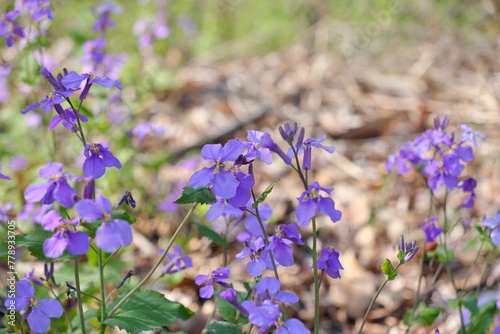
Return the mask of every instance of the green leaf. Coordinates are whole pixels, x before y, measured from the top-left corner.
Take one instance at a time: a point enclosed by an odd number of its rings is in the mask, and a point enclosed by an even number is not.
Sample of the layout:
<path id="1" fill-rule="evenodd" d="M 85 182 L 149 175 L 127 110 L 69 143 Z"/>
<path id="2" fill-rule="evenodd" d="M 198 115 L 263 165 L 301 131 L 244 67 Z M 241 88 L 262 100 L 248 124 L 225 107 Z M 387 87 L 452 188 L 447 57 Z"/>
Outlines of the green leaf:
<path id="1" fill-rule="evenodd" d="M 392 264 L 389 259 L 386 259 L 384 263 L 381 266 L 381 268 L 386 277 L 389 281 L 394 280 L 397 275 L 397 274 Z"/>
<path id="2" fill-rule="evenodd" d="M 111 214 L 112 218 L 124 220 L 131 224 L 135 223 L 136 219 L 136 218 L 132 216 L 127 212 L 123 210 L 113 210 Z"/>
<path id="3" fill-rule="evenodd" d="M 212 323 L 205 329 L 210 333 L 219 334 L 219 333 L 228 334 L 240 334 L 242 333 L 241 329 L 237 326 L 233 324 L 228 322 L 217 321 Z"/>
<path id="4" fill-rule="evenodd" d="M 409 309 L 404 315 L 404 323 L 410 326 L 417 324 L 422 324 L 426 326 L 432 325 L 434 321 L 438 316 L 438 315 L 445 310 L 442 308 L 428 306 L 424 303 L 421 303 L 415 311 L 412 319 L 411 317 L 412 313 Z"/>
<path id="5" fill-rule="evenodd" d="M 428 256 L 432 257 L 436 257 L 437 256 L 439 262 L 445 264 L 449 262 L 454 256 L 454 251 L 452 250 L 447 250 L 446 248 L 442 246 L 438 246 L 435 250 L 428 252 Z"/>
<path id="6" fill-rule="evenodd" d="M 478 313 L 479 312 L 478 303 L 478 297 L 475 295 L 471 295 L 466 297 L 463 299 L 463 304 L 473 315 Z"/>
<path id="7" fill-rule="evenodd" d="M 489 333 L 489 329 L 495 318 L 495 314 L 497 310 L 495 301 L 492 301 L 480 306 L 476 315 L 471 317 L 472 319 L 468 333 L 481 334 L 485 334 Z"/>
<path id="8" fill-rule="evenodd" d="M 269 185 L 259 197 L 252 205 L 252 208 L 256 209 L 258 205 L 264 201 L 273 189 L 275 185 L 279 180 L 279 179 Z"/>
<path id="9" fill-rule="evenodd" d="M 183 191 L 182 196 L 173 203 L 184 204 L 194 203 L 207 204 L 213 202 L 216 200 L 215 196 L 208 187 L 204 187 L 194 188 L 190 186 L 186 186 Z"/>
<path id="10" fill-rule="evenodd" d="M 49 258 L 45 257 L 43 249 L 43 244 L 45 240 L 51 237 L 55 233 L 47 231 L 40 228 L 32 231 L 24 237 L 20 235 L 16 236 L 16 246 L 21 247 L 27 247 L 30 251 L 32 255 L 43 261 L 47 262 L 51 262 L 78 258 L 80 256 L 74 256 L 70 254 L 66 251 L 60 256 L 56 258 Z"/>
<path id="11" fill-rule="evenodd" d="M 150 290 L 145 291 L 139 290 L 126 301 L 111 318 L 107 319 L 104 323 L 110 326 L 117 326 L 121 329 L 130 332 L 135 333 L 171 325 L 178 319 L 186 320 L 190 318 L 194 313 L 190 310 L 179 303 L 170 301 L 163 295 L 157 292 Z M 121 294 L 108 309 L 110 310 L 123 298 L 124 294 Z"/>
<path id="12" fill-rule="evenodd" d="M 197 226 L 202 234 L 210 239 L 216 244 L 222 246 L 226 246 L 229 244 L 228 243 L 223 237 L 213 230 L 199 222 L 197 222 L 193 223 Z"/>
<path id="13" fill-rule="evenodd" d="M 217 297 L 217 306 L 222 317 L 229 322 L 233 324 L 242 325 L 248 323 L 248 318 L 246 317 L 238 311 L 236 307 L 231 304 L 224 299 Z"/>

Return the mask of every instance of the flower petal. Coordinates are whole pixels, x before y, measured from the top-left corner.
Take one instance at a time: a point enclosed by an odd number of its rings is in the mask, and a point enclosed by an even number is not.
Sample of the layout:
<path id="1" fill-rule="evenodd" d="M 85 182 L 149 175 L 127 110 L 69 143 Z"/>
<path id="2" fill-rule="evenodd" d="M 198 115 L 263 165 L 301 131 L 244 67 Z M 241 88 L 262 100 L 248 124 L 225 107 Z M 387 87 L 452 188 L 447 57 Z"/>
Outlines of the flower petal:
<path id="1" fill-rule="evenodd" d="M 66 235 L 68 240 L 67 249 L 70 254 L 75 255 L 81 255 L 86 253 L 89 248 L 89 238 L 87 234 L 83 232 L 79 231 L 75 232 L 71 231 L 67 231 Z"/>
<path id="2" fill-rule="evenodd" d="M 43 311 L 40 307 L 32 307 L 31 313 L 28 316 L 28 323 L 31 330 L 36 333 L 43 333 L 47 331 L 50 326 L 50 319 Z"/>
<path id="3" fill-rule="evenodd" d="M 61 317 L 63 313 L 63 309 L 60 302 L 58 300 L 52 299 L 44 299 L 39 301 L 38 302 L 38 303 L 42 308 L 46 315 L 52 318 L 57 318 Z"/>

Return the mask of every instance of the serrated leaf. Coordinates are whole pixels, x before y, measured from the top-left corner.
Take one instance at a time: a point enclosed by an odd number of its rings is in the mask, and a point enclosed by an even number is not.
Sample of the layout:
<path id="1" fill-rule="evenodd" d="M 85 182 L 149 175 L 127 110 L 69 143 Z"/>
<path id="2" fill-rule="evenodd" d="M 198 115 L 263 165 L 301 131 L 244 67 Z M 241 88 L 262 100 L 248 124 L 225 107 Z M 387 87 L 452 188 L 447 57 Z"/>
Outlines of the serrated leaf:
<path id="1" fill-rule="evenodd" d="M 70 254 L 66 251 L 60 256 L 56 258 L 49 258 L 45 257 L 43 249 L 43 244 L 45 240 L 51 237 L 55 233 L 47 231 L 43 229 L 39 228 L 39 229 L 34 230 L 25 236 L 16 236 L 16 246 L 21 247 L 27 247 L 30 251 L 32 255 L 43 261 L 47 262 L 51 262 L 78 258 L 80 256 L 74 256 Z"/>
<path id="2" fill-rule="evenodd" d="M 237 326 L 233 324 L 228 322 L 217 321 L 212 323 L 205 329 L 210 332 L 207 333 L 212 333 L 209 331 L 213 331 L 213 333 L 218 334 L 240 334 L 242 333 L 241 329 Z"/>
<path id="3" fill-rule="evenodd" d="M 112 218 L 124 220 L 131 224 L 135 223 L 136 219 L 136 218 L 131 215 L 127 212 L 123 210 L 113 210 L 111 214 Z"/>
<path id="4" fill-rule="evenodd" d="M 228 242 L 220 235 L 216 232 L 208 227 L 198 222 L 193 223 L 199 228 L 200 232 L 201 233 L 205 236 L 210 239 L 216 244 L 222 246 L 227 246 Z"/>
<path id="5" fill-rule="evenodd" d="M 406 312 L 404 316 L 404 323 L 410 326 L 417 324 L 421 324 L 427 326 L 432 325 L 437 317 L 444 309 L 436 307 L 428 306 L 424 303 L 421 303 L 415 311 L 413 318 L 410 319 L 412 311 L 408 310 L 411 312 Z"/>
<path id="6" fill-rule="evenodd" d="M 256 209 L 258 205 L 264 201 L 271 192 L 273 189 L 275 185 L 279 180 L 279 179 L 269 185 L 259 197 L 252 205 L 252 208 Z"/>
<path id="7" fill-rule="evenodd" d="M 386 277 L 389 281 L 394 280 L 394 279 L 397 275 L 397 274 L 392 264 L 389 259 L 386 259 L 384 263 L 381 266 L 381 268 Z"/>
<path id="8" fill-rule="evenodd" d="M 104 323 L 110 326 L 117 326 L 121 329 L 129 332 L 136 333 L 143 331 L 159 328 L 170 325 L 178 319 L 187 320 L 195 313 L 190 310 L 179 303 L 170 301 L 163 295 L 157 292 L 150 290 L 145 291 L 139 290 L 126 301 L 111 318 L 107 319 Z M 123 298 L 123 294 L 116 298 L 113 304 L 108 308 L 111 309 Z"/>
<path id="9" fill-rule="evenodd" d="M 184 204 L 194 203 L 207 204 L 216 201 L 216 197 L 210 190 L 208 187 L 204 187 L 194 188 L 190 186 L 186 186 L 183 190 L 182 196 L 173 203 Z"/>

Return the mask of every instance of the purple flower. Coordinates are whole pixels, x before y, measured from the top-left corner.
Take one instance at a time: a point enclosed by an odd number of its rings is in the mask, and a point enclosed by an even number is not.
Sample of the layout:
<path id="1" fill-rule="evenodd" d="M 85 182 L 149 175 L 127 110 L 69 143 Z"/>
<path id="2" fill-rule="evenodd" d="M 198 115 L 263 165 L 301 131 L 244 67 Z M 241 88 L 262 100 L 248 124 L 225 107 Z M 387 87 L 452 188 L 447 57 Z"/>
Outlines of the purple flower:
<path id="1" fill-rule="evenodd" d="M 88 118 L 80 113 L 77 109 L 76 113 L 72 108 L 65 109 L 61 109 L 57 108 L 58 114 L 53 116 L 50 120 L 48 128 L 49 130 L 53 130 L 58 125 L 61 123 L 65 127 L 73 132 L 77 132 L 78 129 L 76 125 L 77 123 L 77 118 L 75 114 L 77 114 L 79 119 L 83 122 L 87 122 Z"/>
<path id="2" fill-rule="evenodd" d="M 12 180 L 11 177 L 8 176 L 4 174 L 0 173 L 0 179 L 11 180 Z"/>
<path id="3" fill-rule="evenodd" d="M 165 274 L 172 274 L 178 272 L 187 268 L 193 267 L 191 258 L 187 256 L 182 253 L 182 248 L 179 246 L 174 246 L 174 253 L 167 253 L 168 257 L 171 261 L 164 265 L 162 271 Z M 161 255 L 165 250 L 161 249 L 159 251 Z"/>
<path id="4" fill-rule="evenodd" d="M 265 237 L 267 238 L 267 235 L 264 235 L 261 227 L 259 221 L 255 215 L 255 210 L 249 206 L 248 211 L 252 213 L 247 215 L 244 222 L 245 230 L 240 232 L 237 236 L 237 241 L 243 242 L 252 238 Z M 272 217 L 272 208 L 266 203 L 261 203 L 259 206 L 259 212 L 262 223 L 264 226 L 264 232 L 267 227 L 265 222 Z"/>
<path id="5" fill-rule="evenodd" d="M 124 194 L 117 204 L 116 207 L 117 208 L 124 203 L 131 206 L 133 208 L 137 207 L 136 206 L 136 202 L 133 197 L 131 192 L 128 190 L 126 190 Z"/>
<path id="6" fill-rule="evenodd" d="M 132 242 L 132 230 L 130 224 L 126 221 L 119 219 L 112 218 L 111 213 L 112 207 L 110 201 L 99 194 L 95 201 L 84 199 L 77 202 L 75 206 L 75 209 L 81 218 L 85 221 L 91 222 L 92 221 L 102 220 L 103 221 L 97 230 L 95 240 L 98 247 L 106 252 L 111 253 L 115 251 L 120 247 L 124 247 L 128 245 Z"/>
<path id="7" fill-rule="evenodd" d="M 19 154 L 11 157 L 10 162 L 11 169 L 15 172 L 26 169 L 28 165 L 28 161 L 24 156 Z"/>
<path id="8" fill-rule="evenodd" d="M 220 293 L 219 297 L 225 300 L 237 308 L 243 315 L 248 316 L 249 314 L 247 309 L 238 301 L 236 292 L 234 289 L 230 288 Z"/>
<path id="9" fill-rule="evenodd" d="M 140 145 L 142 144 L 147 135 L 152 134 L 156 134 L 154 135 L 160 136 L 164 135 L 164 128 L 161 126 L 152 121 L 149 121 L 135 126 L 131 129 L 130 133 L 131 135 L 136 137 L 137 139 L 137 144 Z"/>
<path id="10" fill-rule="evenodd" d="M 9 212 L 10 211 L 14 208 L 14 203 L 12 202 L 8 202 L 10 203 L 2 204 L 0 201 L 0 224 L 5 224 L 10 219 Z"/>
<path id="11" fill-rule="evenodd" d="M 10 100 L 10 86 L 8 82 L 8 77 L 13 67 L 12 66 L 4 65 L 0 65 L 0 105 L 5 104 Z M 1 29 L 1 22 L 0 24 L 0 31 Z"/>
<path id="12" fill-rule="evenodd" d="M 15 304 L 15 311 L 19 312 L 25 309 L 23 317 L 27 317 L 28 323 L 31 330 L 36 333 L 44 333 L 50 328 L 50 318 L 59 318 L 64 313 L 60 302 L 54 299 L 44 299 L 37 301 L 34 294 L 35 290 L 34 286 L 27 280 L 21 280 L 17 282 L 16 287 L 17 295 L 12 298 L 8 298 L 5 302 L 5 306 L 8 307 Z"/>
<path id="13" fill-rule="evenodd" d="M 45 18 L 50 20 L 54 20 L 53 10 L 50 7 L 50 0 L 26 0 L 22 2 L 22 6 L 29 11 L 32 18 L 34 22 L 39 22 Z"/>
<path id="14" fill-rule="evenodd" d="M 105 32 L 108 27 L 113 27 L 117 24 L 113 21 L 108 17 L 112 14 L 118 14 L 123 12 L 123 8 L 115 5 L 114 1 L 104 1 L 94 8 L 94 14 L 98 17 L 92 28 L 93 31 L 98 31 Z"/>
<path id="15" fill-rule="evenodd" d="M 433 216 L 435 217 L 430 217 L 423 221 L 422 224 L 422 228 L 425 234 L 426 240 L 428 242 L 433 242 L 439 234 L 440 234 L 445 230 L 442 228 L 437 228 L 435 224 L 435 222 L 439 221 L 439 217 L 437 216 Z"/>
<path id="16" fill-rule="evenodd" d="M 301 196 L 297 198 L 299 200 L 299 204 L 296 210 L 296 215 L 300 226 L 307 226 L 311 218 L 315 216 L 317 211 L 321 212 L 329 216 L 332 221 L 336 222 L 341 219 L 342 215 L 340 211 L 335 209 L 335 203 L 330 197 L 323 197 L 318 193 L 321 191 L 327 192 L 329 195 L 334 188 L 323 188 L 316 182 L 315 182 L 309 186 L 307 190 L 303 192 Z"/>
<path id="17" fill-rule="evenodd" d="M 475 179 L 473 178 L 468 178 L 464 180 L 461 183 L 460 187 L 461 187 L 463 192 L 468 192 L 470 193 L 462 203 L 462 207 L 467 208 L 471 208 L 474 206 L 475 200 L 476 195 L 475 190 L 477 183 Z"/>
<path id="18" fill-rule="evenodd" d="M 484 217 L 482 223 L 486 228 L 491 229 L 489 233 L 490 236 L 492 241 L 496 246 L 500 246 L 500 212 L 496 212 L 492 218 L 490 218 Z"/>
<path id="19" fill-rule="evenodd" d="M 28 105 L 25 109 L 21 110 L 21 114 L 25 114 L 32 110 L 37 108 L 42 107 L 42 112 L 47 113 L 53 108 L 51 107 L 58 108 L 63 108 L 59 105 L 64 102 L 65 102 L 64 96 L 59 92 L 57 92 L 57 91 L 45 96 L 47 97 L 46 98 L 39 102 L 32 104 Z"/>
<path id="20" fill-rule="evenodd" d="M 297 243 L 299 245 L 304 245 L 298 232 L 298 228 L 296 224 L 290 224 L 288 225 L 278 225 L 276 228 L 276 232 L 271 238 L 268 249 L 272 251 L 275 261 L 279 264 L 285 266 L 290 266 L 294 263 L 292 246 L 289 246 L 293 243 Z"/>
<path id="21" fill-rule="evenodd" d="M 409 262 L 415 255 L 418 251 L 420 247 L 416 247 L 416 239 L 414 242 L 410 243 L 405 243 L 404 237 L 405 236 L 401 235 L 398 246 L 399 250 L 398 254 L 397 256 L 401 264 Z"/>
<path id="22" fill-rule="evenodd" d="M 28 281 L 32 282 L 34 284 L 41 286 L 43 286 L 43 283 L 41 281 L 34 277 L 34 270 L 35 272 L 34 268 L 32 271 L 24 274 L 25 279 Z"/>
<path id="23" fill-rule="evenodd" d="M 13 46 L 15 34 L 19 37 L 24 37 L 25 35 L 21 26 L 14 22 L 20 14 L 21 14 L 19 10 L 12 10 L 4 14 L 4 19 L 0 19 L 0 37 L 7 36 L 6 41 L 6 46 L 10 48 Z"/>
<path id="24" fill-rule="evenodd" d="M 331 245 L 330 247 L 322 249 L 321 254 L 317 261 L 317 265 L 319 270 L 325 270 L 326 274 L 335 279 L 340 277 L 341 279 L 340 270 L 344 270 L 339 260 L 339 254 Z"/>
<path id="25" fill-rule="evenodd" d="M 105 172 L 106 168 L 112 167 L 121 168 L 122 166 L 120 162 L 109 150 L 109 149 L 98 143 L 97 144 L 91 143 L 93 144 L 86 144 L 84 152 L 86 159 L 83 165 L 83 171 L 86 176 L 91 177 L 97 179 L 103 176 Z"/>
<path id="26" fill-rule="evenodd" d="M 476 139 L 480 139 L 484 141 L 486 137 L 479 133 L 474 131 L 468 126 L 464 124 L 458 125 L 458 127 L 462 130 L 461 139 L 462 142 L 469 142 L 473 144 L 475 146 L 479 145 L 478 144 Z"/>
<path id="27" fill-rule="evenodd" d="M 42 219 L 45 214 L 45 212 L 51 208 L 51 205 L 43 205 L 39 207 L 38 207 L 31 203 L 26 203 L 23 207 L 22 211 L 18 213 L 18 214 L 16 218 L 22 221 L 27 221 L 31 219 L 32 223 L 34 224 L 38 223 L 41 224 Z"/>
<path id="28" fill-rule="evenodd" d="M 43 248 L 45 256 L 49 258 L 55 258 L 62 255 L 65 249 L 72 255 L 81 255 L 86 253 L 89 247 L 89 238 L 84 232 L 78 231 L 74 231 L 71 229 L 71 225 L 78 225 L 79 219 L 68 220 L 62 219 L 60 213 L 54 210 L 50 210 L 42 219 L 42 227 L 46 230 L 52 232 L 57 229 L 57 232 L 52 236 L 44 241 Z"/>
<path id="29" fill-rule="evenodd" d="M 96 76 L 92 73 L 85 73 L 80 75 L 73 71 L 62 78 L 62 83 L 65 87 L 76 90 L 79 89 L 83 81 L 86 80 L 86 83 L 79 98 L 81 102 L 86 98 L 91 87 L 94 83 L 99 85 L 103 87 L 109 87 L 114 86 L 121 90 L 123 89 L 122 85 L 118 80 L 114 80 L 107 77 L 101 78 L 103 77 Z"/>
<path id="30" fill-rule="evenodd" d="M 214 165 L 210 167 L 206 167 L 194 173 L 188 182 L 195 188 L 204 187 L 212 183 L 214 192 L 218 196 L 230 199 L 235 196 L 239 185 L 239 182 L 236 177 L 231 171 L 227 170 L 224 162 L 234 162 L 239 156 L 244 148 L 244 144 L 238 140 L 232 140 L 228 141 L 223 147 L 221 144 L 208 144 L 203 147 L 201 151 L 202 157 L 206 160 L 214 160 Z"/>
<path id="31" fill-rule="evenodd" d="M 214 292 L 214 288 L 213 283 L 215 282 L 221 285 L 226 288 L 230 287 L 226 282 L 229 278 L 230 269 L 223 267 L 224 268 L 219 268 L 215 270 L 209 275 L 198 275 L 195 279 L 195 283 L 200 286 L 206 283 L 204 287 L 200 288 L 200 297 L 207 299 L 211 298 Z"/>
<path id="32" fill-rule="evenodd" d="M 287 320 L 280 325 L 278 325 L 276 329 L 273 333 L 276 334 L 307 334 L 311 333 L 300 320 L 293 318 Z"/>
<path id="33" fill-rule="evenodd" d="M 167 16 L 168 14 L 164 11 L 159 11 L 156 16 L 156 20 L 143 19 L 139 19 L 134 25 L 133 29 L 133 33 L 139 37 L 138 41 L 138 45 L 142 50 L 152 45 L 155 39 L 162 40 L 166 38 L 170 35 L 170 29 L 167 24 Z"/>
<path id="34" fill-rule="evenodd" d="M 241 252 L 236 255 L 237 260 L 241 260 L 247 257 L 251 257 L 251 261 L 247 264 L 247 268 L 248 274 L 253 277 L 257 277 L 262 275 L 263 271 L 268 267 L 267 263 L 268 259 L 267 260 L 268 253 L 266 250 L 266 246 L 263 239 L 259 237 L 259 238 L 246 243 L 247 245 Z"/>
<path id="35" fill-rule="evenodd" d="M 332 154 L 335 150 L 335 146 L 324 146 L 319 143 L 325 139 L 326 139 L 326 135 L 316 139 L 312 138 L 306 139 L 303 144 L 304 146 L 304 151 L 303 166 L 302 166 L 304 170 L 310 170 L 311 168 L 311 155 L 312 148 L 320 148 Z"/>
<path id="36" fill-rule="evenodd" d="M 72 175 L 62 173 L 63 166 L 61 163 L 53 162 L 49 162 L 38 171 L 41 178 L 50 178 L 45 184 L 39 184 L 31 185 L 25 190 L 24 197 L 28 203 L 34 203 L 39 201 L 44 204 L 50 204 L 55 201 L 68 208 L 73 206 L 77 192 L 77 191 L 68 185 L 67 178 L 73 179 Z"/>
<path id="37" fill-rule="evenodd" d="M 298 296 L 294 293 L 290 292 L 285 292 L 280 290 L 280 282 L 278 279 L 271 277 L 264 277 L 255 285 L 254 290 L 259 296 L 260 299 L 265 300 L 277 301 L 283 303 L 290 303 L 292 304 L 298 302 L 299 300 Z"/>
<path id="38" fill-rule="evenodd" d="M 247 138 L 250 142 L 244 142 L 247 149 L 247 153 L 245 154 L 245 158 L 249 161 L 254 159 L 259 158 L 263 161 L 268 165 L 272 163 L 272 154 L 269 148 L 265 147 L 266 143 L 272 140 L 269 134 L 260 131 L 248 130 Z"/>
<path id="39" fill-rule="evenodd" d="M 276 304 L 269 300 L 265 300 L 261 305 L 253 307 L 249 312 L 249 321 L 256 326 L 260 327 L 259 334 L 267 332 L 281 317 L 280 306 Z"/>

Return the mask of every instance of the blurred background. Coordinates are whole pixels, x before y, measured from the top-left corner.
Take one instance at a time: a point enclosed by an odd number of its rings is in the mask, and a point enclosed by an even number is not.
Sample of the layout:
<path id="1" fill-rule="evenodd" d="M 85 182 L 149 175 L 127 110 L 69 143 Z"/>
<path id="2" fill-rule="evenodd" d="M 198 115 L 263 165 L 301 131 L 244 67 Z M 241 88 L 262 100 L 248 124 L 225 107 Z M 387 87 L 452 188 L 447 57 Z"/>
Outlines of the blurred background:
<path id="1" fill-rule="evenodd" d="M 28 184 L 40 182 L 37 170 L 49 161 L 63 162 L 66 172 L 81 176 L 82 144 L 63 126 L 47 131 L 50 117 L 37 110 L 22 116 L 18 111 L 48 95 L 50 86 L 38 72 L 44 66 L 56 74 L 64 68 L 119 79 L 124 90 L 97 88 L 81 110 L 89 119 L 86 136 L 94 142 L 107 142 L 124 167 L 120 170 L 110 168 L 97 187 L 115 204 L 126 190 L 131 190 L 139 206 L 129 211 L 137 218 L 133 247 L 123 250 L 113 275 L 118 282 L 133 266 L 137 273 L 132 282 L 144 275 L 188 209 L 173 204 L 191 175 L 201 166 L 199 150 L 206 143 L 223 143 L 232 138 L 246 139 L 246 130 L 269 131 L 278 143 L 277 126 L 293 121 L 306 128 L 306 137 L 328 136 L 326 142 L 338 149 L 332 156 L 315 151 L 313 178 L 326 187 L 334 187 L 333 197 L 344 218 L 334 225 L 322 216 L 319 221 L 322 246 L 333 245 L 341 254 L 342 280 L 325 279 L 322 303 L 322 333 L 349 333 L 357 327 L 374 293 L 383 280 L 379 265 L 387 258 L 395 260 L 397 238 L 403 233 L 408 240 L 422 240 L 421 223 L 429 213 L 430 195 L 416 174 L 402 177 L 387 174 L 384 165 L 388 155 L 429 127 L 436 116 L 447 115 L 452 125 L 465 123 L 486 136 L 467 172 L 478 181 L 476 205 L 473 210 L 453 209 L 453 220 L 479 222 L 483 215 L 491 216 L 499 208 L 500 92 L 500 2 L 496 0 L 374 1 L 278 0 L 120 1 L 114 2 L 53 0 L 54 21 L 22 21 L 30 41 L 16 40 L 13 48 L 0 47 L 0 158 L 1 170 L 15 181 L 0 183 L 1 212 L 12 218 L 26 212 L 23 194 Z M 157 281 L 154 286 L 198 313 L 194 321 L 177 325 L 188 333 L 197 333 L 214 308 L 213 302 L 199 300 L 193 277 L 221 266 L 221 247 L 213 244 L 193 226 L 178 241 L 194 259 L 194 269 Z M 403 268 L 400 276 L 383 291 L 366 327 L 366 333 L 404 333 L 403 312 L 412 305 L 419 267 L 417 261 Z M 273 209 L 273 222 L 286 223 L 296 220 L 293 211 L 302 190 L 300 182 L 282 162 L 258 167 L 257 188 L 262 190 L 277 178 L 282 179 L 268 199 Z M 306 251 L 295 249 L 297 264 L 283 270 L 283 289 L 298 293 L 302 302 L 291 307 L 291 315 L 300 318 L 312 329 L 312 276 Z M 458 280 L 466 275 L 479 241 L 466 226 L 448 242 L 459 251 L 454 266 Z M 500 264 L 486 257 L 478 259 L 478 265 L 489 263 L 485 273 L 468 280 L 466 289 L 499 290 Z M 439 317 L 433 326 L 412 328 L 411 333 L 432 333 L 437 326 L 444 333 L 455 333 L 460 323 L 455 309 Z M 451 292 L 445 276 L 436 278 L 430 303 L 444 308 Z M 114 24 L 100 32 L 91 29 L 97 18 L 107 9 Z M 18 218 L 21 233 L 33 229 L 32 218 Z M 232 268 L 235 277 L 246 277 L 246 265 L 237 262 Z M 22 265 L 27 271 L 40 266 L 26 255 Z M 1 3 L 1 14 L 11 9 L 14 3 Z M 429 263 L 427 275 L 431 278 L 438 264 Z M 452 207 L 459 207 L 462 197 L 450 198 Z M 201 207 L 197 219 L 208 225 Z M 304 230 L 303 241 L 310 241 L 310 231 Z M 89 265 L 88 278 L 95 274 Z M 464 247 L 464 235 L 471 241 Z M 211 226 L 217 231 L 224 223 Z M 230 254 L 240 251 L 236 245 Z"/>

